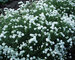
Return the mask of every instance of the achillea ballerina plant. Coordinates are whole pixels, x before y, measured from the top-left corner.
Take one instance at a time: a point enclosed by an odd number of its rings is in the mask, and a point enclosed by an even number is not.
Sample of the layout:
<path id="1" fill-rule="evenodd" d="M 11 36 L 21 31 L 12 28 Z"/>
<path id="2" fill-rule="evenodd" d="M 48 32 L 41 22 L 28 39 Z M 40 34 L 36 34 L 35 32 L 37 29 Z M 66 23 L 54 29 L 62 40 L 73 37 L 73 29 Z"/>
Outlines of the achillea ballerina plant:
<path id="1" fill-rule="evenodd" d="M 63 1 L 55 0 L 57 1 L 53 0 L 39 0 L 41 1 L 33 2 L 31 6 L 29 1 L 27 1 L 25 5 L 23 2 L 19 2 L 20 6 L 19 7 L 17 10 L 5 8 L 5 15 L 1 14 L 0 17 L 0 59 L 4 59 L 8 60 L 6 59 L 13 60 L 45 60 L 43 59 L 48 60 L 64 60 L 68 58 L 66 56 L 68 52 L 67 50 L 71 48 L 75 42 L 75 35 L 74 37 L 75 29 L 75 23 L 74 25 L 75 19 L 75 15 L 73 11 L 70 13 L 66 12 L 67 11 L 66 8 L 62 7 L 63 6 L 68 3 L 68 4 L 71 5 L 71 9 L 72 8 L 74 7 L 73 3 L 74 3 L 73 1 L 61 0 Z M 59 2 L 63 4 L 61 5 L 59 5 L 63 8 L 57 8 L 58 5 L 54 5 L 53 1 L 55 1 L 57 3 Z M 70 3 L 69 2 L 72 2 L 72 4 Z M 64 9 L 65 11 L 65 12 L 63 10 L 61 10 Z M 69 6 L 68 8 L 70 8 Z M 64 13 L 62 13 L 63 11 Z M 64 2 L 66 3 L 63 3 Z"/>

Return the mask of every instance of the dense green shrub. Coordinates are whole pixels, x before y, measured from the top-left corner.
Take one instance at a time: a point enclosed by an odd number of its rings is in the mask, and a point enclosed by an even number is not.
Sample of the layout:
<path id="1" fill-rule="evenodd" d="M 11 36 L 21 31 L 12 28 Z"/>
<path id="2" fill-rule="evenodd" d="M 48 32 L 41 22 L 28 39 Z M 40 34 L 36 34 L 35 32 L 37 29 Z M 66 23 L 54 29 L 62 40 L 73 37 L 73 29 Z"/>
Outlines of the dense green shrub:
<path id="1" fill-rule="evenodd" d="M 19 4 L 21 4 L 17 10 L 5 8 L 5 15 L 1 14 L 0 17 L 0 59 L 6 58 L 4 59 L 7 60 L 36 60 L 64 60 L 68 58 L 66 58 L 67 50 L 71 48 L 74 43 L 75 45 L 75 34 L 74 36 L 75 30 L 75 25 L 74 23 L 75 19 L 75 15 L 69 13 L 69 17 L 68 14 L 68 12 L 60 13 L 61 9 L 59 8 L 60 11 L 58 11 L 57 5 L 55 6 L 53 2 L 54 0 L 53 1 L 49 0 L 41 0 L 37 2 L 33 2 L 32 5 L 27 1 L 25 5 L 23 2 L 19 2 Z M 66 4 L 66 3 L 62 3 L 62 5 Z M 70 1 L 65 0 L 68 2 Z M 71 6 L 73 7 L 72 4 Z M 62 1 L 64 2 L 64 0 Z"/>

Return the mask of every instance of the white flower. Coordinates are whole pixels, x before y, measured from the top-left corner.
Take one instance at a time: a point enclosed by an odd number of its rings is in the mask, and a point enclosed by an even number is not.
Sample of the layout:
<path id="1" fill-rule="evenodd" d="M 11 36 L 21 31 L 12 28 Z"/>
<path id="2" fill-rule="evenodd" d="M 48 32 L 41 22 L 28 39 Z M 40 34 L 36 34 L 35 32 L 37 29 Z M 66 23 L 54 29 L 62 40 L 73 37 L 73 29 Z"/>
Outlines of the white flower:
<path id="1" fill-rule="evenodd" d="M 48 58 L 50 55 L 50 53 L 47 53 Z"/>
<path id="2" fill-rule="evenodd" d="M 3 37 L 4 35 L 5 34 L 0 34 L 0 37 Z"/>
<path id="3" fill-rule="evenodd" d="M 39 31 L 41 28 L 41 26 L 39 26 L 38 29 Z"/>
<path id="4" fill-rule="evenodd" d="M 12 32 L 11 30 L 11 33 L 15 33 L 16 31 L 17 30 L 13 30 Z"/>
<path id="5" fill-rule="evenodd" d="M 39 13 L 40 19 L 45 20 L 46 18 L 44 14 L 45 13 L 41 13 L 40 15 Z"/>
<path id="6" fill-rule="evenodd" d="M 37 57 L 33 56 L 33 60 L 34 59 Z"/>
<path id="7" fill-rule="evenodd" d="M 36 36 L 32 36 L 34 37 L 28 40 L 29 43 L 35 42 L 36 43 L 39 41 L 36 40 Z"/>
<path id="8" fill-rule="evenodd" d="M 52 29 L 56 29 L 55 26 L 55 24 L 58 24 L 58 22 L 52 22 L 51 26 L 52 25 L 50 28 Z"/>
<path id="9" fill-rule="evenodd" d="M 69 38 L 67 41 L 68 43 L 72 41 L 72 38 Z"/>
<path id="10" fill-rule="evenodd" d="M 30 34 L 31 37 L 34 37 L 34 34 Z"/>
<path id="11" fill-rule="evenodd" d="M 42 34 L 38 34 L 39 38 L 41 35 Z"/>
<path id="12" fill-rule="evenodd" d="M 33 60 L 32 56 L 31 58 L 30 56 L 30 60 Z"/>
<path id="13" fill-rule="evenodd" d="M 24 33 L 20 34 L 23 36 L 24 36 Z"/>
<path id="14" fill-rule="evenodd" d="M 50 42 L 50 39 L 48 38 L 45 39 L 47 40 L 45 41 Z"/>
<path id="15" fill-rule="evenodd" d="M 23 50 L 21 52 L 20 50 L 20 55 L 21 55 L 26 52 Z"/>
<path id="16" fill-rule="evenodd" d="M 46 46 L 48 46 L 48 43 L 46 43 Z"/>
<path id="17" fill-rule="evenodd" d="M 6 43 L 2 43 L 2 44 L 4 47 Z"/>
<path id="18" fill-rule="evenodd" d="M 37 10 L 33 10 L 34 13 L 38 11 Z"/>
<path id="19" fill-rule="evenodd" d="M 8 26 L 9 25 L 4 25 L 3 30 L 5 30 Z"/>
<path id="20" fill-rule="evenodd" d="M 60 33 L 64 38 L 65 36 L 61 31 Z"/>
<path id="21" fill-rule="evenodd" d="M 28 55 L 27 53 L 27 57 L 30 57 L 29 53 Z"/>

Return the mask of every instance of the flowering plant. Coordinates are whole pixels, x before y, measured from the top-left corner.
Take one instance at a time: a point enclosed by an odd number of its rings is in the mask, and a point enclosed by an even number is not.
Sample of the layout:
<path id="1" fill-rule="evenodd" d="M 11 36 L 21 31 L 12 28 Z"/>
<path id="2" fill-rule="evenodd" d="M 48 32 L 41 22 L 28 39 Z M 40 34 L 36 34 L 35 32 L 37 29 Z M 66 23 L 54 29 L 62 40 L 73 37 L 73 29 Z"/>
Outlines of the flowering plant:
<path id="1" fill-rule="evenodd" d="M 58 2 L 62 3 L 62 6 L 63 6 L 67 3 L 71 5 L 71 9 L 72 8 L 75 6 L 71 4 L 73 4 L 74 2 L 71 0 L 72 3 L 68 3 L 71 1 L 63 0 L 41 0 L 39 1 L 32 2 L 32 5 L 28 0 L 25 5 L 23 2 L 19 2 L 19 4 L 20 4 L 18 9 L 17 10 L 5 8 L 5 15 L 1 14 L 0 17 L 0 59 L 3 59 L 8 60 L 6 59 L 13 60 L 45 60 L 43 59 L 48 60 L 63 60 L 68 58 L 66 56 L 68 52 L 67 50 L 71 48 L 75 43 L 75 34 L 74 36 L 75 30 L 75 23 L 74 25 L 75 20 L 75 16 L 74 11 L 70 11 L 71 13 L 66 12 L 67 10 L 63 13 L 63 9 L 65 10 L 65 7 L 62 7 L 62 9 L 61 9 L 57 7 L 59 5 L 54 5 L 53 1 L 55 1 L 55 3 L 60 3 Z"/>

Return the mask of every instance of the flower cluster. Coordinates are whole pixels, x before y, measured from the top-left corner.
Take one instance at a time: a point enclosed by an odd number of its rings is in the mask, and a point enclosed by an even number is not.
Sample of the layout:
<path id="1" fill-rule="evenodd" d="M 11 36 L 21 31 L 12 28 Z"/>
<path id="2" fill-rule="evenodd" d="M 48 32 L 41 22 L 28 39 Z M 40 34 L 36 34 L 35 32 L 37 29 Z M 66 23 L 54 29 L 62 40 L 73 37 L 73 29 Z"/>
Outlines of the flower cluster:
<path id="1" fill-rule="evenodd" d="M 65 0 L 39 0 L 41 1 L 36 1 L 32 2 L 32 4 L 28 1 L 27 0 L 25 5 L 23 2 L 19 2 L 19 4 L 20 4 L 18 9 L 17 10 L 5 8 L 5 15 L 1 14 L 0 17 L 0 59 L 4 59 L 8 60 L 6 59 L 13 60 L 45 60 L 43 59 L 48 60 L 64 60 L 68 58 L 66 56 L 68 52 L 67 50 L 71 48 L 75 42 L 75 34 L 74 36 L 75 30 L 75 16 L 73 7 L 74 8 L 75 6 L 73 5 L 74 1 L 68 0 L 69 1 Z M 69 9 L 70 11 L 70 13 L 68 13 Z M 67 6 L 67 8 L 64 7 Z M 72 9 L 71 11 L 70 9 L 71 9 Z"/>

